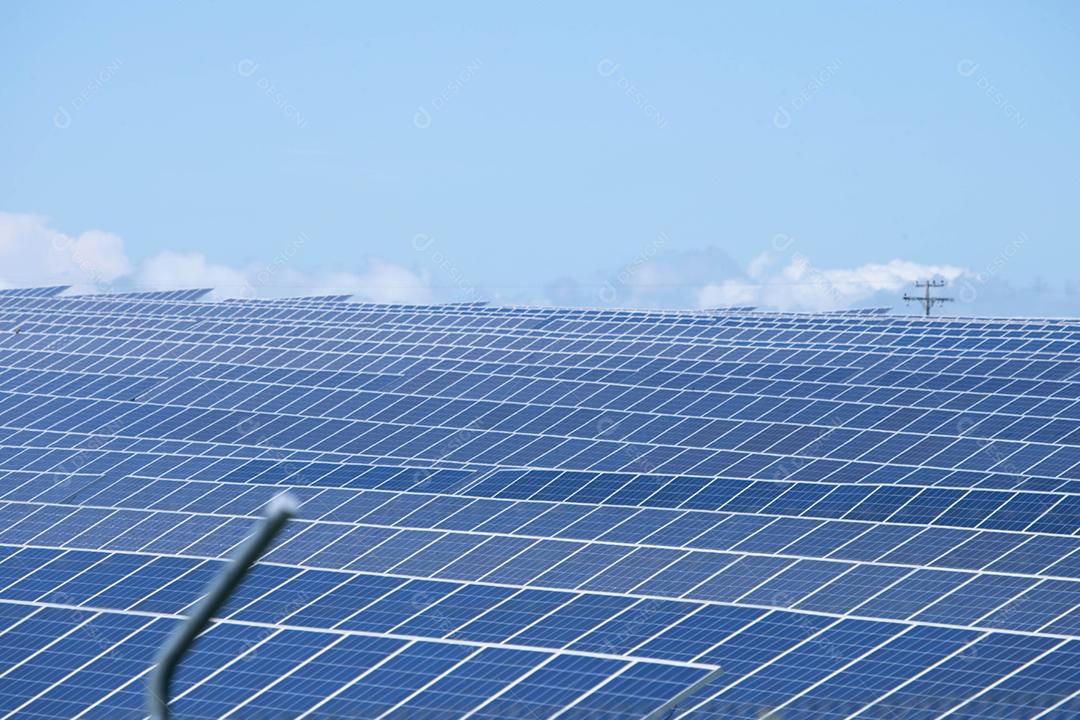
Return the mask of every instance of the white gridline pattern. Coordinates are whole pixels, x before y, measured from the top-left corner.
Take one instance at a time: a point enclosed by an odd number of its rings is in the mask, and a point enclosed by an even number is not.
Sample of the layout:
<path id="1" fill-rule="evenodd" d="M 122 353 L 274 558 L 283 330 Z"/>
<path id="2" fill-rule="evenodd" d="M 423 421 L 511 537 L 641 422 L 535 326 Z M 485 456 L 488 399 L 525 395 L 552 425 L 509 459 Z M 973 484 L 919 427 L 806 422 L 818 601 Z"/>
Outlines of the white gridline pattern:
<path id="1" fill-rule="evenodd" d="M 292 573 L 279 588 L 267 588 L 214 627 L 258 628 L 261 634 L 234 659 L 203 674 L 179 698 L 209 697 L 262 648 L 280 653 L 272 639 L 294 631 L 327 638 L 227 712 L 240 716 L 352 637 L 386 638 L 402 644 L 297 714 L 307 718 L 359 696 L 366 679 L 428 647 L 465 646 L 470 652 L 380 710 L 379 717 L 437 707 L 443 687 L 468 687 L 482 698 L 465 716 L 515 700 L 530 718 L 610 710 L 604 717 L 640 716 L 694 680 L 621 680 L 639 673 L 704 671 L 729 656 L 748 671 L 722 678 L 676 709 L 679 716 L 795 711 L 822 717 L 867 716 L 905 689 L 1001 642 L 1036 642 L 984 683 L 938 709 L 943 716 L 966 711 L 1023 678 L 1045 689 L 1039 700 L 1017 697 L 1015 711 L 1063 718 L 1076 709 L 1077 688 L 1052 672 L 1077 654 L 1076 488 L 1066 452 L 1052 475 L 1027 475 L 1071 433 L 1080 328 L 1065 321 L 911 319 L 852 313 L 808 317 L 737 310 L 709 313 L 562 311 L 464 306 L 343 306 L 344 297 L 202 304 L 200 291 L 65 298 L 47 290 L 0 294 L 0 516 L 0 571 L 0 604 L 30 612 L 0 631 L 0 641 L 46 609 L 88 613 L 79 623 L 0 672 L 2 679 L 116 614 L 147 620 L 20 703 L 15 710 L 39 706 L 155 622 L 176 619 L 218 559 L 229 552 L 269 494 L 291 487 L 312 511 L 272 552 L 264 565 Z M 669 437 L 679 423 L 717 420 L 713 415 L 680 415 L 682 407 L 740 400 L 729 419 L 741 458 L 721 468 L 747 483 L 712 509 L 649 504 L 682 481 L 725 476 L 663 469 L 681 454 L 714 449 L 643 440 L 644 453 L 675 449 L 655 467 L 637 468 L 603 493 L 570 500 L 582 472 L 558 464 L 590 453 L 587 425 L 561 426 L 555 414 L 609 412 L 628 393 L 684 398 L 679 408 L 624 412 L 632 421 L 655 420 Z M 874 426 L 902 418 L 887 434 L 917 443 L 963 418 L 934 454 L 974 441 L 948 465 L 892 463 L 901 450 L 872 463 L 907 472 L 900 480 L 852 484 L 837 468 L 822 477 L 797 478 L 807 464 L 832 458 L 848 467 L 890 440 L 879 439 L 853 458 L 833 458 L 815 437 L 774 457 L 793 470 L 781 479 L 738 475 L 752 440 L 769 436 L 763 452 L 802 431 L 870 431 L 849 421 L 876 412 Z M 480 402 L 506 405 L 511 387 L 534 430 L 504 434 L 544 448 L 527 463 L 455 461 L 485 429 L 464 421 Z M 868 702 L 824 702 L 879 657 L 903 659 L 903 637 L 921 632 L 941 646 Z M 305 439 L 365 413 L 379 418 L 378 453 L 313 452 L 277 444 L 299 426 Z M 558 689 L 556 658 L 619 662 L 618 668 L 553 709 L 531 700 L 538 688 Z M 740 705 L 761 679 L 824 651 L 821 671 L 764 706 Z M 453 587 L 397 611 L 396 623 L 380 633 L 339 627 L 430 581 Z M 396 583 L 352 607 L 332 628 L 304 623 L 368 576 Z M 303 587 L 313 572 L 324 579 L 276 622 L 255 622 L 236 615 L 270 605 L 282 588 Z M 176 419 L 122 426 L 110 408 L 135 388 L 144 407 L 171 408 Z M 270 436 L 181 440 L 197 428 L 233 423 L 278 423 Z M 116 606 L 109 592 L 130 582 L 176 607 L 170 613 Z M 483 653 L 506 650 L 536 657 L 509 679 L 485 677 Z M 984 581 L 1014 583 L 959 624 L 919 618 L 942 607 L 947 615 L 985 595 Z M 214 465 L 263 458 L 274 468 L 238 481 L 205 480 Z M 383 442 L 388 430 L 436 433 L 433 447 L 405 455 Z M 845 610 L 799 608 L 819 597 L 836 604 L 860 573 L 879 581 Z M 385 477 L 365 481 L 358 459 L 375 466 L 415 467 L 419 481 L 404 489 Z M 297 481 L 314 465 L 357 470 L 357 478 L 324 486 Z M 425 468 L 469 469 L 447 492 L 424 492 Z M 658 485 L 637 504 L 610 502 L 630 480 L 656 474 Z M 1019 528 L 962 524 L 972 510 L 1023 516 Z M 630 603 L 583 626 L 575 608 L 605 599 Z M 943 505 L 927 522 L 897 521 L 922 496 Z M 139 684 L 139 674 L 79 711 L 88 718 Z M 474 615 L 461 615 L 454 598 L 481 591 L 496 593 Z M 572 617 L 578 624 L 560 645 L 513 642 L 558 630 Z M 876 520 L 857 519 L 895 490 L 913 493 Z M 664 656 L 689 631 L 708 644 L 688 658 Z M 902 617 L 884 616 L 874 600 L 919 598 Z M 883 635 L 852 651 L 838 638 L 871 626 Z M 451 637 L 495 622 L 504 638 L 493 642 Z M 191 458 L 193 470 L 139 473 L 168 457 Z M 827 513 L 855 485 L 869 492 L 837 518 Z M 152 577 L 152 566 L 163 559 L 187 563 L 178 577 Z M 102 587 L 76 603 L 48 601 L 89 582 Z M 607 688 L 617 688 L 641 695 L 633 710 L 613 704 Z M 784 487 L 757 509 L 732 509 L 775 484 Z M 586 474 L 597 487 L 641 459 Z M 972 387 L 989 382 L 993 392 L 934 388 L 934 377 Z M 409 625 L 434 618 L 442 633 L 411 635 Z M 984 469 L 955 474 L 982 453 L 994 461 Z M 86 402 L 97 403 L 103 422 L 89 430 Z M 800 631 L 777 646 L 771 623 Z M 1030 570 L 991 570 L 1014 555 Z M 735 581 L 731 597 L 696 592 Z M 1026 480 L 1004 488 L 994 466 Z M 707 393 L 681 389 L 708 380 L 723 391 Z M 604 636 L 601 652 L 574 643 Z M 260 405 L 239 411 L 229 404 L 253 397 Z M 358 569 L 337 565 L 336 544 Z M 518 482 L 534 482 L 525 498 L 513 495 Z M 834 387 L 843 387 L 853 401 L 832 401 Z M 905 532 L 896 547 L 881 546 L 890 533 Z M 755 664 L 742 658 L 759 646 L 767 650 Z M 351 557 L 353 535 L 371 544 Z M 1036 568 L 1021 550 L 1047 554 Z M 587 403 L 597 388 L 607 388 L 604 402 Z M 756 415 L 737 416 L 754 403 L 765 405 Z M 793 505 L 814 486 L 828 489 Z M 864 555 L 876 532 L 879 553 Z M 670 578 L 697 568 L 680 586 Z M 537 486 L 529 473 L 550 471 Z M 1023 438 L 1000 435 L 1016 425 Z M 859 560 L 842 555 L 860 545 Z"/>

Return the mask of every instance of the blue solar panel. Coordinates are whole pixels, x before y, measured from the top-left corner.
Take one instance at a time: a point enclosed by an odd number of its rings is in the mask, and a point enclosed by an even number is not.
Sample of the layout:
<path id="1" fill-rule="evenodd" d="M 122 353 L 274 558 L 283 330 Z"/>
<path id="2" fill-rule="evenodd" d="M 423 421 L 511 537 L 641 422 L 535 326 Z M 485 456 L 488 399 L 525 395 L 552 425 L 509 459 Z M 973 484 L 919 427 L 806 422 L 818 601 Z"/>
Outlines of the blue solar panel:
<path id="1" fill-rule="evenodd" d="M 641 718 L 658 711 L 679 718 L 1079 717 L 1080 709 L 1080 324 L 1067 319 L 924 318 L 886 315 L 882 308 L 819 314 L 766 313 L 745 306 L 695 312 L 496 307 L 481 302 L 423 306 L 347 302 L 347 296 L 208 302 L 204 290 L 77 296 L 48 288 L 0 292 L 0 717 L 141 717 L 143 688 L 157 647 L 194 603 L 269 500 L 286 489 L 299 498 L 302 510 L 201 640 L 177 680 L 176 717 Z"/>
<path id="2" fill-rule="evenodd" d="M 50 297 L 58 295 L 71 287 L 69 286 L 47 286 L 49 287 L 27 288 L 8 288 L 0 289 L 0 297 Z"/>

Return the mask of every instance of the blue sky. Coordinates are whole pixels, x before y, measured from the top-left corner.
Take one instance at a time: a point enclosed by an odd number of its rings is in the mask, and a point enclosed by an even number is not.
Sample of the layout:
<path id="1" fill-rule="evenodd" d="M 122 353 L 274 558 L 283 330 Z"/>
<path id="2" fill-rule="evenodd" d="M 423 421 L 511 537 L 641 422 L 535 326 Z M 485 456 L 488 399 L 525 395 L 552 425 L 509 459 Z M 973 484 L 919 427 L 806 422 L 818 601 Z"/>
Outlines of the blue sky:
<path id="1" fill-rule="evenodd" d="M 0 6 L 0 106 L 0 280 L 11 285 L 58 280 L 86 285 L 159 287 L 213 282 L 267 295 L 345 288 L 378 299 L 493 299 L 512 302 L 699 306 L 743 301 L 795 310 L 892 302 L 913 278 L 933 273 L 973 287 L 963 313 L 1076 314 L 1080 293 L 1071 283 L 1080 254 L 1077 244 L 1080 5 L 1068 2 L 843 2 L 535 4 L 227 4 L 185 0 L 152 4 L 8 2 Z M 51 257 L 69 247 L 83 248 L 79 257 Z"/>

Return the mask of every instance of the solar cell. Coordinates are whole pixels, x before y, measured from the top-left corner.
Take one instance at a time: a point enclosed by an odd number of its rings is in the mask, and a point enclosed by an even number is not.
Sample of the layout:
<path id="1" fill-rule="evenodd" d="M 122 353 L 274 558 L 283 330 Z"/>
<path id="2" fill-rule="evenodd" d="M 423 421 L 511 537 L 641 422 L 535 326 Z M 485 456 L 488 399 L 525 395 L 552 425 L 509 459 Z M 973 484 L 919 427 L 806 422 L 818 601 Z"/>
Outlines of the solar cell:
<path id="1" fill-rule="evenodd" d="M 884 308 L 817 314 L 770 313 L 743 306 L 694 312 L 501 307 L 479 302 L 424 306 L 347 302 L 348 296 L 209 302 L 204 290 L 77 296 L 44 287 L 0 293 L 0 717 L 142 717 L 141 692 L 157 648 L 272 497 L 287 489 L 301 499 L 301 512 L 197 646 L 177 681 L 176 717 L 641 718 L 661 707 L 719 666 L 722 674 L 673 708 L 670 717 L 1080 717 L 1080 323 L 1069 319 L 931 318 L 886 315 Z"/>

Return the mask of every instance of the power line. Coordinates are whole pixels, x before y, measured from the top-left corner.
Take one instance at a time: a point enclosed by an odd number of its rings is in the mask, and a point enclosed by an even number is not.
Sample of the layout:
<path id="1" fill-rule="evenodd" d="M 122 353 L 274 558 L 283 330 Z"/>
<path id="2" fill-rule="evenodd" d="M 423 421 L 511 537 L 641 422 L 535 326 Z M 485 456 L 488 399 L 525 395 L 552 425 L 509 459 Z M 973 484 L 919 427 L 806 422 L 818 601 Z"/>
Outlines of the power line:
<path id="1" fill-rule="evenodd" d="M 609 283 L 635 289 L 668 288 L 700 288 L 711 285 L 732 288 L 759 288 L 860 286 L 877 291 L 889 288 L 873 288 L 868 280 L 825 280 L 798 282 L 744 282 L 719 279 L 709 282 L 638 283 L 620 281 Z M 343 287 L 362 289 L 378 288 L 401 289 L 419 287 L 432 290 L 445 289 L 450 290 L 472 285 L 485 289 L 511 289 L 544 290 L 558 284 L 558 280 L 545 284 L 497 284 L 475 283 L 426 285 L 421 283 L 409 284 L 368 283 L 352 285 L 348 283 L 337 283 Z M 211 283 L 207 285 L 217 289 L 243 288 L 294 289 L 316 289 L 335 285 L 335 283 L 296 283 L 252 282 L 247 284 L 227 283 Z M 206 284 L 197 282 L 181 287 L 159 284 L 155 285 L 141 284 L 132 287 L 137 290 L 147 291 L 186 289 Z M 580 289 L 596 289 L 606 287 L 604 282 L 575 283 Z M 30 287 L 39 284 L 42 280 L 9 280 L 5 281 L 24 287 Z M 85 282 L 78 279 L 66 281 L 73 283 Z M 95 284 L 91 281 L 85 284 Z"/>

